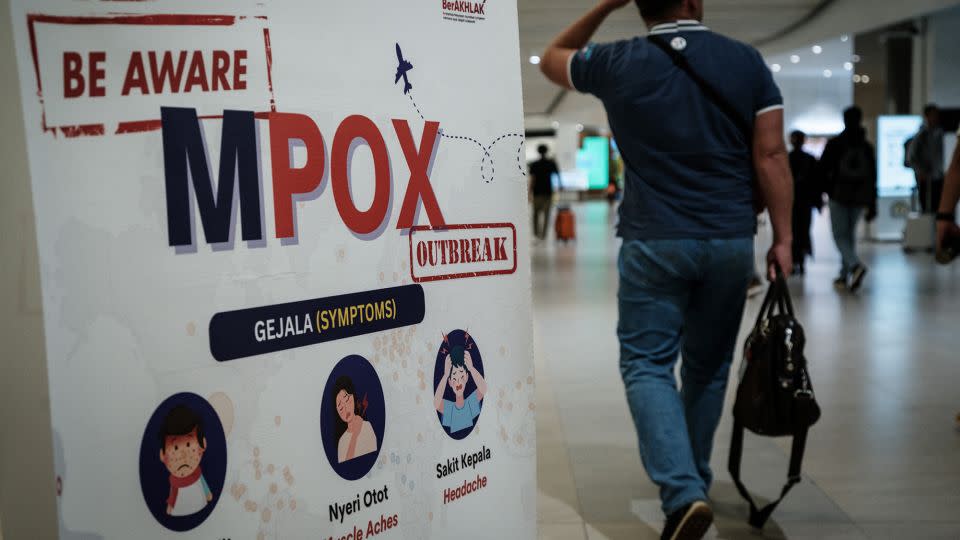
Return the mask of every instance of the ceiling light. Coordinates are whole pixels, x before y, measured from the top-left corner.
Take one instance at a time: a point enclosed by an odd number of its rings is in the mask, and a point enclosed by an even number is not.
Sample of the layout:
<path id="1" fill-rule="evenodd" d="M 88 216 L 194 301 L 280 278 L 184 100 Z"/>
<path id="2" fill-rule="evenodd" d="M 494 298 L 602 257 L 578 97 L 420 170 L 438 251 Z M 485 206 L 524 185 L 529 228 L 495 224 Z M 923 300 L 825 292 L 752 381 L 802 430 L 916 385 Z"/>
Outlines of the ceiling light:
<path id="1" fill-rule="evenodd" d="M 822 47 L 818 45 L 814 45 L 811 50 L 815 54 L 821 54 L 823 51 Z"/>
<path id="2" fill-rule="evenodd" d="M 853 67 L 853 63 L 849 62 L 845 62 L 843 68 L 847 71 L 852 71 L 854 66 Z"/>
<path id="3" fill-rule="evenodd" d="M 867 75 L 862 75 L 861 79 L 864 84 L 869 83 L 870 81 L 870 77 Z"/>
<path id="4" fill-rule="evenodd" d="M 852 58 L 854 63 L 858 63 L 862 60 L 861 59 L 860 55 L 854 54 Z"/>
<path id="5" fill-rule="evenodd" d="M 856 83 L 860 83 L 862 79 L 861 75 L 857 74 L 854 74 L 853 77 L 853 82 Z"/>
<path id="6" fill-rule="evenodd" d="M 778 73 L 781 71 L 782 67 L 780 64 L 775 63 L 771 65 L 771 69 L 774 73 Z"/>
<path id="7" fill-rule="evenodd" d="M 534 65 L 538 65 L 540 63 L 541 59 L 538 55 L 534 55 L 529 57 L 529 62 Z"/>
<path id="8" fill-rule="evenodd" d="M 582 132 L 584 129 L 584 125 L 582 124 L 577 124 L 576 127 L 576 131 L 578 132 Z"/>
<path id="9" fill-rule="evenodd" d="M 553 129 L 558 129 L 560 126 L 560 122 L 558 121 L 553 121 L 552 124 L 551 123 Z"/>
<path id="10" fill-rule="evenodd" d="M 841 41 L 844 42 L 850 41 L 849 40 L 849 36 L 847 35 L 842 35 L 841 37 Z"/>
<path id="11" fill-rule="evenodd" d="M 791 63 L 796 64 L 800 62 L 800 57 L 797 55 L 792 55 L 790 58 Z"/>
<path id="12" fill-rule="evenodd" d="M 831 78 L 833 74 L 831 70 L 827 69 L 825 70 L 824 70 L 823 74 L 825 78 Z"/>

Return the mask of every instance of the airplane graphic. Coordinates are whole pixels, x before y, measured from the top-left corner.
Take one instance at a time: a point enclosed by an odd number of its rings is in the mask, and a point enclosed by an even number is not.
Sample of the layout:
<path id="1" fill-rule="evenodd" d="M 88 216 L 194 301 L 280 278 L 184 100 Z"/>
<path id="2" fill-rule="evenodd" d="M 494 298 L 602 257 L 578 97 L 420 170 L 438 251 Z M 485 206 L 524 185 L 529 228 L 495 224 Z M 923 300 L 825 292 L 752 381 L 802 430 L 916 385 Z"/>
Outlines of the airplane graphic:
<path id="1" fill-rule="evenodd" d="M 399 82 L 401 78 L 404 80 L 404 87 L 403 91 L 405 95 L 413 88 L 408 79 L 407 72 L 413 68 L 412 64 L 403 58 L 401 49 L 398 43 L 396 45 L 396 50 L 398 61 L 398 65 L 395 80 L 395 84 Z"/>

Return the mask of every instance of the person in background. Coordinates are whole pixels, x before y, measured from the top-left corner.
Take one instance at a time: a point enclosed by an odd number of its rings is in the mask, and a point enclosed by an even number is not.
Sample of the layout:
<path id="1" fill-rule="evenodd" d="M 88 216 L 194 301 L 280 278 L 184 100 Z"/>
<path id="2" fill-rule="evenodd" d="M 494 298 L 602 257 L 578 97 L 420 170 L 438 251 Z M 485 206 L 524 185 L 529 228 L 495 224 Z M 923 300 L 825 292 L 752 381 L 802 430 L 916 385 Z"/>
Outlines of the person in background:
<path id="1" fill-rule="evenodd" d="M 927 214 L 935 212 L 939 205 L 944 179 L 943 162 L 944 133 L 940 125 L 940 111 L 937 105 L 929 104 L 924 109 L 924 122 L 919 132 L 914 136 L 910 145 L 907 160 L 914 171 L 918 189 L 918 196 L 922 213 Z"/>
<path id="2" fill-rule="evenodd" d="M 537 149 L 540 158 L 529 166 L 531 188 L 533 196 L 533 223 L 534 233 L 537 239 L 544 240 L 547 234 L 554 192 L 552 177 L 555 173 L 559 180 L 559 172 L 556 162 L 552 159 L 547 158 L 548 149 L 546 145 L 540 144 Z"/>
<path id="3" fill-rule="evenodd" d="M 660 489 L 661 507 L 667 517 L 661 538 L 668 540 L 701 539 L 713 522 L 707 494 L 713 479 L 710 463 L 715 432 L 720 418 L 749 281 L 754 270 L 754 172 L 773 225 L 774 243 L 768 254 L 768 276 L 792 267 L 791 215 L 793 190 L 783 130 L 783 99 L 762 56 L 750 46 L 712 32 L 702 24 L 703 0 L 635 0 L 652 40 L 638 38 L 605 44 L 591 44 L 590 39 L 608 16 L 632 0 L 603 0 L 556 37 L 542 56 L 541 71 L 557 85 L 599 97 L 606 109 L 610 126 L 626 165 L 626 179 L 617 232 L 623 240 L 619 256 L 618 329 L 621 374 L 638 436 L 641 459 L 650 478 Z M 672 47 L 731 104 L 727 114 L 660 47 Z M 682 389 L 678 390 L 674 369 L 682 350 Z"/>
<path id="4" fill-rule="evenodd" d="M 794 264 L 793 273 L 801 275 L 805 273 L 805 261 L 807 257 L 813 255 L 813 249 L 810 231 L 812 218 L 812 209 L 821 210 L 823 204 L 822 199 L 822 189 L 817 172 L 818 168 L 818 162 L 814 156 L 803 150 L 806 139 L 806 134 L 798 130 L 791 133 L 790 138 L 792 150 L 789 156 L 789 161 L 794 180 L 793 230 L 794 234 L 792 251 Z"/>
<path id="5" fill-rule="evenodd" d="M 830 199 L 829 204 L 834 238 L 842 259 L 841 271 L 834 281 L 835 288 L 856 292 L 861 287 L 868 270 L 857 255 L 856 240 L 857 225 L 863 212 L 867 208 L 866 220 L 871 222 L 876 216 L 877 192 L 877 173 L 874 147 L 867 141 L 865 130 L 862 126 L 862 110 L 854 106 L 844 110 L 845 131 L 828 142 L 821 159 L 821 172 L 825 185 L 825 190 Z"/>

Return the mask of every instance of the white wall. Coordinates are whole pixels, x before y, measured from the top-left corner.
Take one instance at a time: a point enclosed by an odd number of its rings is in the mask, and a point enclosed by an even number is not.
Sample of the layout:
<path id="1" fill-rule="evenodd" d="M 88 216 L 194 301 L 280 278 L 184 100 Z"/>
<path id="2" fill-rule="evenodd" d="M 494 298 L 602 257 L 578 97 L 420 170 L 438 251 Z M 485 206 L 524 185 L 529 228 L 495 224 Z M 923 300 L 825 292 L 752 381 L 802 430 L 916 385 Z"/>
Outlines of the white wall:
<path id="1" fill-rule="evenodd" d="M 957 56 L 960 52 L 960 7 L 931 15 L 927 18 L 928 68 L 928 91 L 929 101 L 936 103 L 942 107 L 960 107 L 960 61 Z"/>
<path id="2" fill-rule="evenodd" d="M 843 130 L 842 111 L 853 103 L 853 85 L 849 78 L 838 76 L 827 79 L 822 76 L 802 77 L 778 77 L 777 82 L 784 97 L 785 109 L 785 128 L 788 132 L 797 129 L 805 132 L 809 135 L 833 135 Z"/>
<path id="3" fill-rule="evenodd" d="M 11 27 L 9 1 L 0 0 L 0 72 L 5 74 L 0 80 L 0 128 L 3 134 L 0 155 L 3 170 L 0 184 L 0 315 L 0 417 L 0 536 L 14 540 L 56 538 L 58 527 L 55 506 L 55 479 L 53 473 L 52 437 L 42 323 L 38 257 L 18 80 Z"/>

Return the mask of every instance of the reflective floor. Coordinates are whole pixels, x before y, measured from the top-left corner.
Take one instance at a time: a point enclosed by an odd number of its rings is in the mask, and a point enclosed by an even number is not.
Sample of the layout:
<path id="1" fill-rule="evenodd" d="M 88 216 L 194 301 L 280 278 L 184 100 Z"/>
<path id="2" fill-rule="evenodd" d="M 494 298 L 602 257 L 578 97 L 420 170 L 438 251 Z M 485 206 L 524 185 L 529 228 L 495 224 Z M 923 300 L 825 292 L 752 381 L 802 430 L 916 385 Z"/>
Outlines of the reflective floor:
<path id="1" fill-rule="evenodd" d="M 730 399 L 717 435 L 713 464 L 717 480 L 710 494 L 718 520 L 707 538 L 878 539 L 960 539 L 960 436 L 954 420 L 960 408 L 960 266 L 936 267 L 930 255 L 905 255 L 896 244 L 862 244 L 862 256 L 872 272 L 858 295 L 838 294 L 830 284 L 840 265 L 826 217 L 819 217 L 815 226 L 816 260 L 808 264 L 808 276 L 791 280 L 799 317 L 807 330 L 812 377 L 824 415 L 810 433 L 802 483 L 791 492 L 760 536 L 744 524 L 747 512 L 726 471 L 730 424 Z M 612 233 L 613 221 L 606 203 L 576 204 L 578 241 L 560 246 L 551 239 L 532 248 L 538 388 L 539 528 L 542 539 L 656 539 L 662 525 L 656 489 L 643 472 L 617 366 L 615 261 L 618 245 Z M 789 440 L 762 439 L 748 434 L 743 466 L 745 481 L 754 493 L 767 500 L 777 494 L 786 476 Z M 749 301 L 746 318 L 754 319 L 761 299 Z"/>

